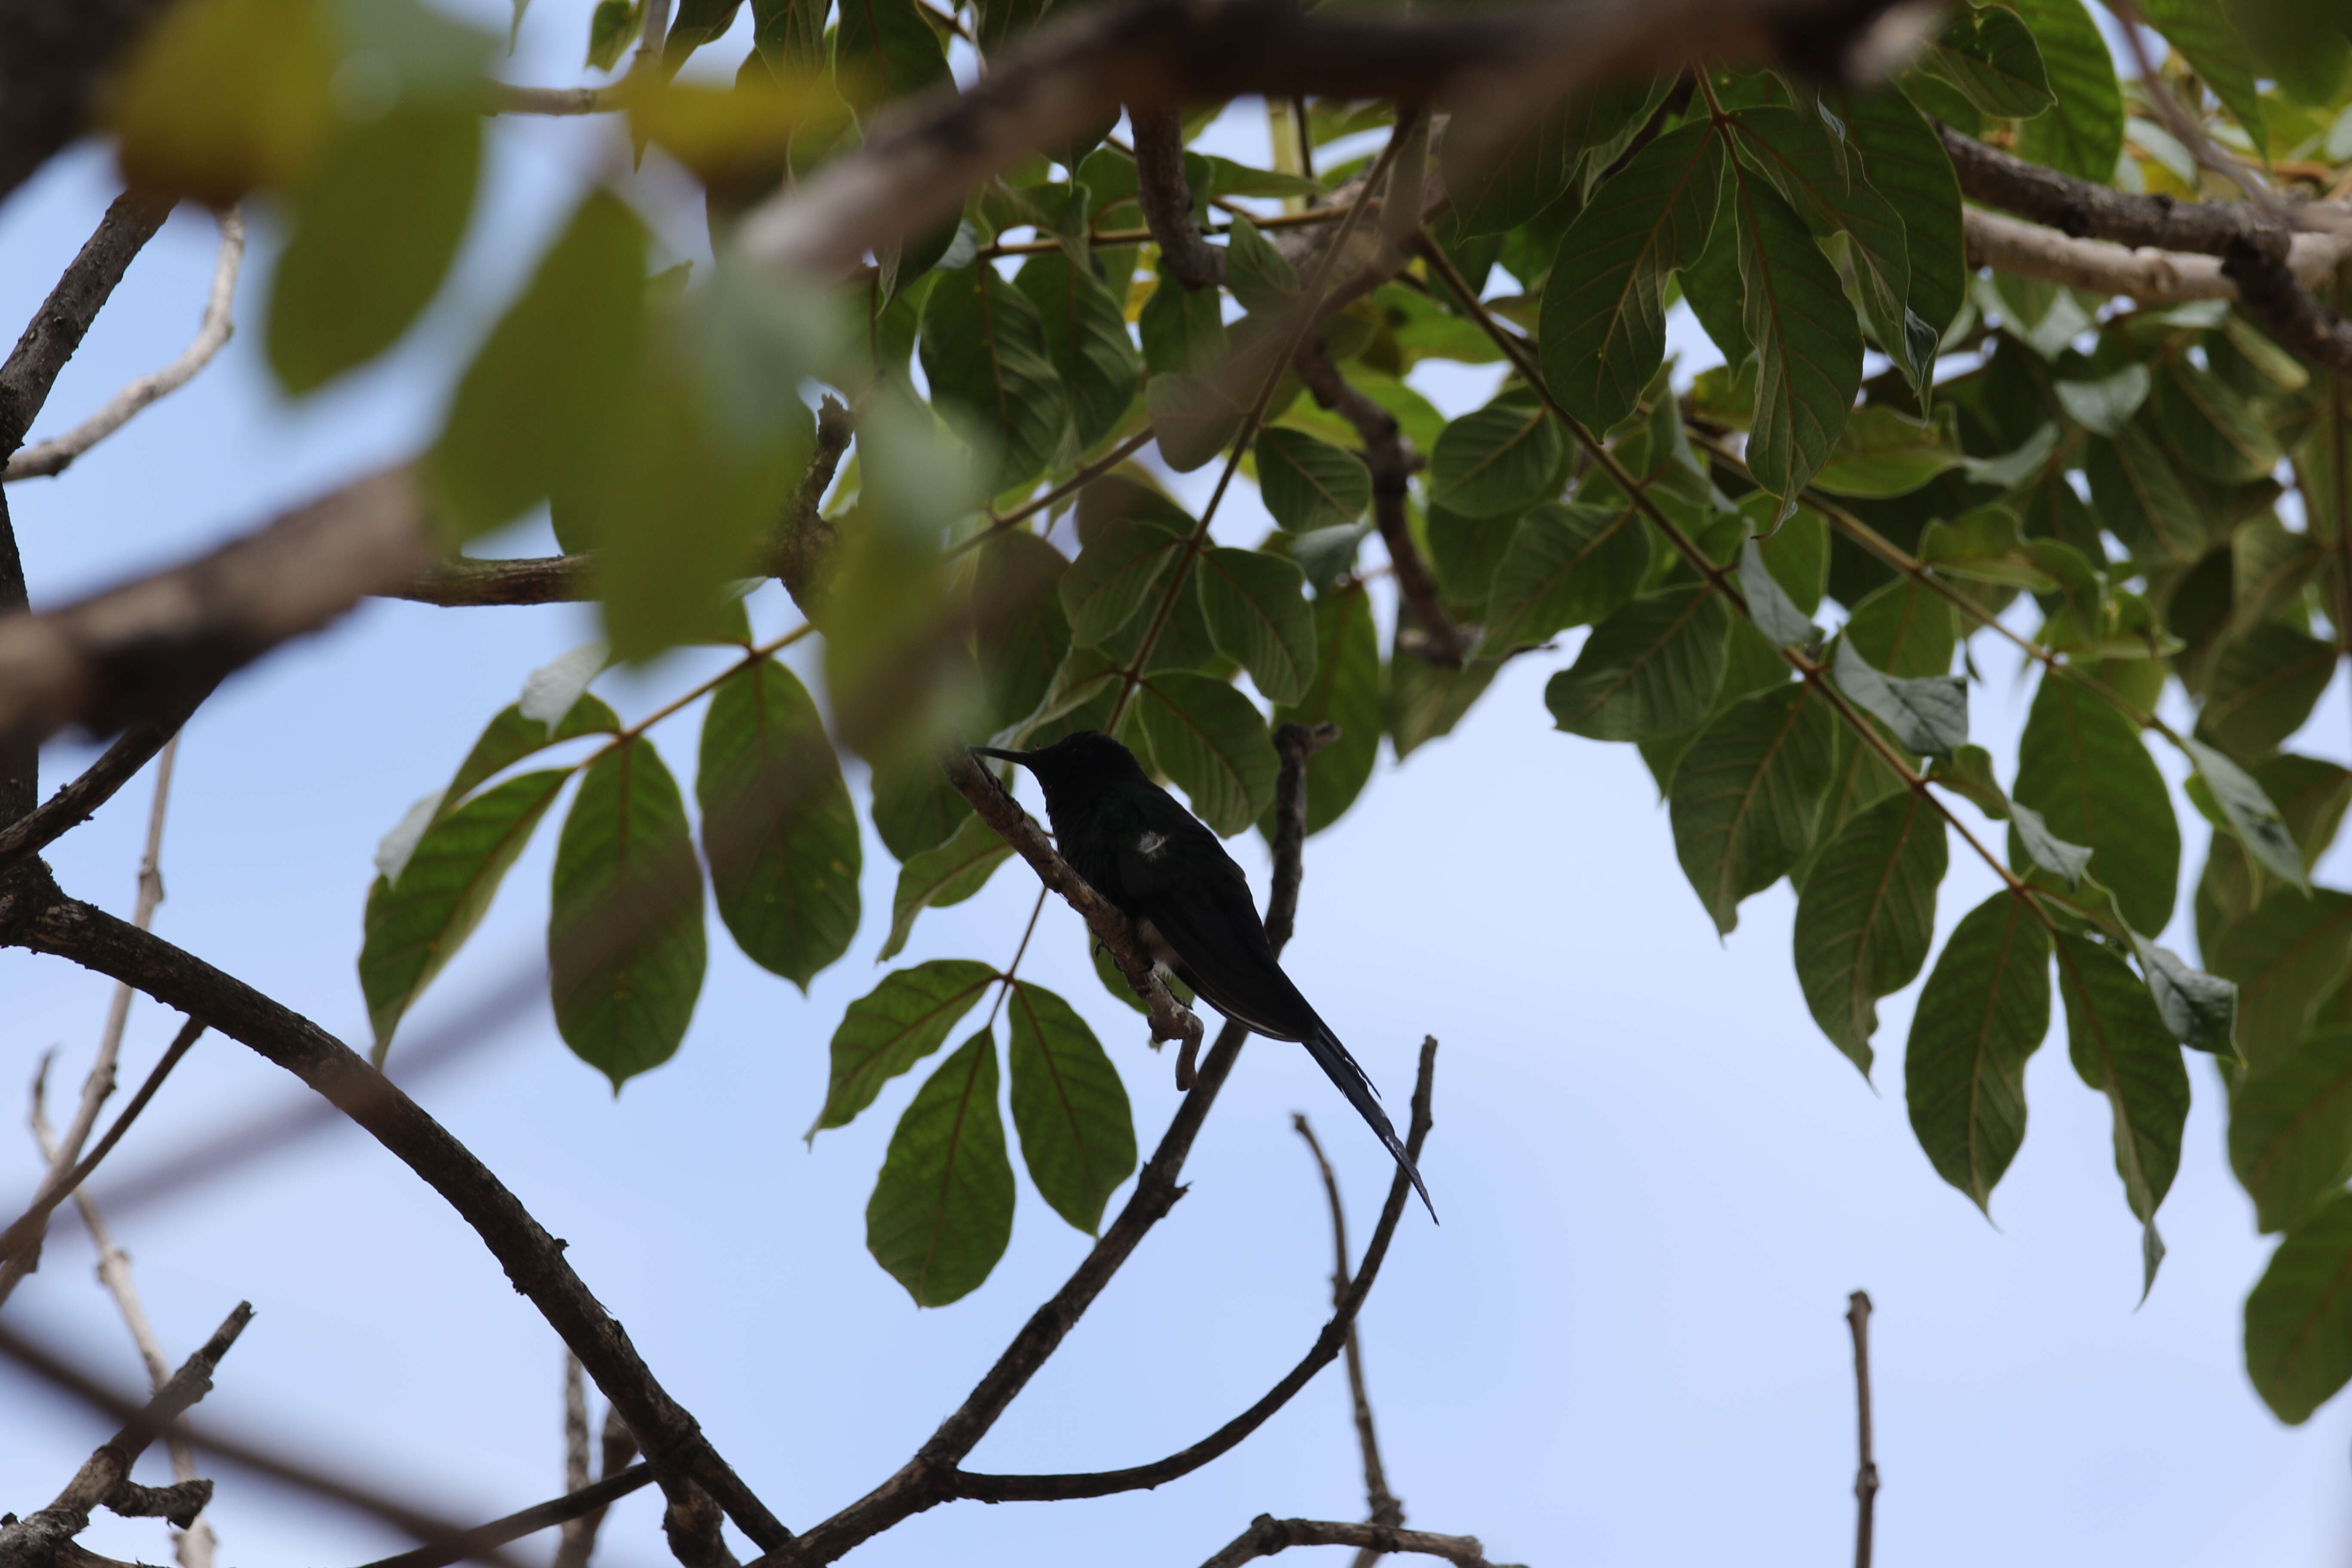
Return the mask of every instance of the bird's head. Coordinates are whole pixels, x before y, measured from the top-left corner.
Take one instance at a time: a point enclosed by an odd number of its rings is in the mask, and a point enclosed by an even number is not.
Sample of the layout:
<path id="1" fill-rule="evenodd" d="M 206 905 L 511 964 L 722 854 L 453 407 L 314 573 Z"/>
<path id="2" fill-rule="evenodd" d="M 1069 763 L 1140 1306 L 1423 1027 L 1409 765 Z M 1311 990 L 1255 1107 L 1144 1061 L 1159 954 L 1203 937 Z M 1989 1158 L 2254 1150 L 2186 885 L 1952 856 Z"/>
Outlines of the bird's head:
<path id="1" fill-rule="evenodd" d="M 1050 806 L 1081 801 L 1119 783 L 1148 782 L 1148 776 L 1132 752 L 1121 743 L 1098 731 L 1081 729 L 1045 747 L 1027 752 L 984 747 L 971 748 L 975 754 L 1008 761 L 1029 769 L 1036 777 Z"/>

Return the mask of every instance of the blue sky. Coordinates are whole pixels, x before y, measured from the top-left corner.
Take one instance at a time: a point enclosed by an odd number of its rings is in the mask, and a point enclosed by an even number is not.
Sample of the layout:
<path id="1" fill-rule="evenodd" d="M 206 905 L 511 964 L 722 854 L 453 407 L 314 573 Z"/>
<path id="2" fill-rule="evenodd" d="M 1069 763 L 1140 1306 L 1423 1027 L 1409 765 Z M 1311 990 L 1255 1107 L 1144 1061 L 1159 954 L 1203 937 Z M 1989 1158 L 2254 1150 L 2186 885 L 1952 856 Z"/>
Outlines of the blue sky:
<path id="1" fill-rule="evenodd" d="M 1292 973 L 1399 1105 L 1423 1032 L 1439 1036 L 1438 1125 L 1423 1163 L 1445 1225 L 1410 1212 L 1361 1327 L 1391 1479 L 1416 1526 L 1480 1534 L 1498 1559 L 1585 1567 L 1709 1560 L 1818 1564 L 1850 1551 L 1853 1450 L 1845 1294 L 1874 1294 L 1883 1559 L 1915 1565 L 2112 1561 L 2188 1565 L 2340 1561 L 2352 1517 L 2347 1408 L 2283 1429 L 2245 1384 L 2238 1309 L 2267 1251 L 2223 1160 L 2218 1083 L 2200 1061 L 2181 1174 L 2161 1216 L 2171 1256 L 2146 1305 L 2102 1100 L 2075 1080 L 2055 1032 L 2028 1069 L 2031 1135 L 1986 1219 L 1928 1169 L 1904 1116 L 1900 1060 L 1911 997 L 1885 1005 L 1874 1089 L 1813 1028 L 1792 977 L 1786 887 L 1754 899 L 1721 942 L 1675 865 L 1666 819 L 1634 752 L 1553 732 L 1540 690 L 1575 636 L 1513 666 L 1455 735 L 1381 771 L 1355 810 L 1311 844 Z M 543 1005 L 413 1088 L 543 1219 L 677 1395 L 788 1524 L 809 1524 L 878 1482 L 927 1436 L 1087 1245 L 1024 1187 L 1011 1250 L 986 1287 L 950 1309 L 919 1312 L 864 1251 L 863 1206 L 911 1075 L 853 1125 L 803 1146 L 841 1009 L 870 987 L 896 867 L 868 836 L 866 930 L 805 998 L 717 941 L 699 1012 L 677 1060 L 614 1095 L 560 1045 Z M 467 1519 L 499 1515 L 560 1489 L 560 1346 L 460 1221 L 362 1133 L 341 1126 L 118 1221 L 168 1349 L 184 1355 L 240 1297 L 260 1310 L 201 1415 Z M 373 844 L 537 666 L 594 634 L 582 608 L 452 611 L 383 603 L 235 679 L 188 728 L 166 842 L 161 932 L 363 1046 L 354 958 Z M 1328 1308 L 1323 1201 L 1288 1113 L 1307 1110 L 1337 1160 L 1360 1238 L 1386 1182 L 1386 1157 L 1294 1047 L 1255 1041 L 1194 1153 L 1191 1190 L 972 1461 L 1000 1470 L 1118 1467 L 1190 1444 L 1255 1398 L 1309 1345 Z M 583 175 L 601 165 L 593 127 L 501 122 L 477 233 L 448 293 L 400 353 L 299 407 L 275 393 L 257 353 L 276 230 L 257 213 L 236 341 L 204 376 L 57 479 L 9 487 L 35 595 L 47 605 L 203 547 L 426 437 L 450 373 Z M 1226 1460 L 1158 1492 L 1082 1503 L 939 1509 L 860 1550 L 858 1563 L 1199 1562 L 1261 1511 L 1349 1519 L 1364 1507 L 1342 1381 L 1331 1371 Z M 58 432 L 192 332 L 213 258 L 209 220 L 184 212 L 140 258 L 35 432 Z M 50 1046 L 75 1084 L 105 1011 L 107 982 L 13 951 L 0 956 L 0 1193 L 29 1192 L 37 1169 L 12 1099 Z M 182 1067 L 112 1164 L 118 1180 L 307 1095 L 242 1047 L 213 1036 Z M 0 321 L 26 320 L 113 193 L 104 154 L 82 148 L 0 206 Z M 383 1530 L 226 1470 L 214 1516 L 228 1564 L 358 1563 L 404 1544 Z M 1085 1011 L 1122 1068 L 1147 1146 L 1175 1104 L 1168 1061 L 1092 976 L 1076 917 L 1051 903 L 1024 969 Z M 542 961 L 550 830 L 415 1016 L 417 1034 Z M 0 1370 L 0 1505 L 38 1507 L 106 1433 L 100 1420 Z M 68 1218 L 11 1317 L 130 1382 L 137 1367 Z M 68 889 L 127 913 L 147 794 L 142 779 L 51 857 Z M 1009 958 L 1034 893 L 1017 864 L 968 904 L 924 915 L 905 957 Z M 524 23 L 517 79 L 572 80 L 580 8 L 544 0 Z M 2008 770 L 2027 689 L 1990 648 L 1975 727 Z M 646 1566 L 666 1558 L 651 1492 L 615 1509 L 601 1561 Z M 632 192 L 692 248 L 699 204 L 655 168 Z M 163 1561 L 160 1525 L 104 1520 L 84 1539 L 97 1552 Z M 126 1072 L 143 1074 L 178 1020 L 144 1001 L 132 1011 Z M 625 711 L 648 710 L 706 655 L 602 689 Z M 1991 890 L 1990 876 L 1956 853 L 1940 930 Z M 2300 748 L 2342 758 L 2347 702 L 2339 688 Z M 1425 385 L 1450 413 L 1475 405 L 1492 377 L 1460 374 Z M 1265 519 L 1238 496 L 1218 532 L 1253 543 Z M 44 762 L 52 786 L 91 754 L 65 742 Z M 793 618 L 772 587 L 751 606 L 763 630 Z M 690 714 L 660 732 L 674 763 L 691 757 Z M 526 527 L 490 548 L 533 554 L 551 542 Z M 1264 854 L 1248 837 L 1234 847 L 1263 889 Z M 1244 156 L 1254 110 L 1222 131 Z"/>

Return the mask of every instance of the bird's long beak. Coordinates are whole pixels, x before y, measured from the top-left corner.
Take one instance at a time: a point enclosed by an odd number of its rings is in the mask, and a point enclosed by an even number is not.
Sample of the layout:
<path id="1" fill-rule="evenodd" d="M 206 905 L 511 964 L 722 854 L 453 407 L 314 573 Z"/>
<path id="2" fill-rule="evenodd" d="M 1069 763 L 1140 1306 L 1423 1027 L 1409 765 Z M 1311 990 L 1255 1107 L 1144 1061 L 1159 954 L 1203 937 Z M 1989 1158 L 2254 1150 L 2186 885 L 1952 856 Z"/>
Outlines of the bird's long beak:
<path id="1" fill-rule="evenodd" d="M 1026 766 L 1031 764 L 1031 753 L 989 747 L 973 746 L 968 749 L 974 754 L 1003 760 Z"/>

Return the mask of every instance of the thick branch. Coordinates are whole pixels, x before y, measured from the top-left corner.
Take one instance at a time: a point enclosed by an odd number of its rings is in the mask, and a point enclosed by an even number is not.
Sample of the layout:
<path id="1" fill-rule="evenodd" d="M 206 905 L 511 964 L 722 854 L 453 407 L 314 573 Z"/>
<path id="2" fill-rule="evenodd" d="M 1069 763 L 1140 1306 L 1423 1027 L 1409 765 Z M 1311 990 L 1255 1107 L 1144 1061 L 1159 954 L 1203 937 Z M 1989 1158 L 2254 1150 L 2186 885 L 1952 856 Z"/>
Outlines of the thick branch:
<path id="1" fill-rule="evenodd" d="M 1034 150 L 1062 144 L 1115 111 L 1259 93 L 1425 100 L 1443 85 L 1469 100 L 1541 109 L 1581 83 L 1683 68 L 1703 58 L 1722 61 L 1763 58 L 1835 71 L 1887 6 L 1885 0 L 1604 0 L 1504 11 L 1460 10 L 1392 17 L 1305 9 L 1291 0 L 1129 0 L 1129 4 L 1077 11 L 1040 27 L 964 93 L 943 89 L 911 100 L 878 125 L 862 146 L 754 210 L 738 231 L 746 256 L 788 270 L 839 277 L 870 251 L 930 227 L 977 186 Z"/>
<path id="2" fill-rule="evenodd" d="M 2290 235 L 2273 230 L 2242 237 L 2233 244 L 2221 264 L 2223 275 L 2236 285 L 2244 309 L 2265 327 L 2288 352 L 2307 362 L 2342 372 L 2352 372 L 2352 326 L 2299 281 L 2293 262 Z"/>
<path id="3" fill-rule="evenodd" d="M 55 611 L 0 617 L 0 743 L 44 739 L 76 721 L 101 734 L 177 712 L 228 673 L 284 642 L 337 619 L 365 595 L 414 577 L 432 558 L 431 532 L 419 489 L 407 470 L 392 468 L 353 482 L 202 557 Z"/>
<path id="4" fill-rule="evenodd" d="M 637 1436 L 669 1489 L 698 1484 L 717 1498 L 747 1534 L 771 1551 L 793 1539 L 712 1447 L 693 1418 L 660 1384 L 614 1319 L 571 1268 L 559 1244 L 473 1153 L 398 1089 L 318 1026 L 164 941 L 22 876 L 0 899 L 0 942 L 63 956 L 130 984 L 205 1022 L 298 1077 L 349 1115 L 432 1186 L 479 1235 L 514 1282 L 570 1346 Z"/>
<path id="5" fill-rule="evenodd" d="M 2219 258 L 2145 248 L 2136 250 L 2105 240 L 2071 237 L 2058 231 L 1978 207 L 1963 209 L 1968 265 L 2059 283 L 2106 296 L 2126 296 L 2147 306 L 2162 306 L 2205 299 L 2238 300 L 2239 290 Z M 2292 237 L 2287 260 L 2294 277 L 2306 287 L 2320 287 L 2352 250 L 2352 236 L 2300 232 Z"/>
<path id="6" fill-rule="evenodd" d="M 142 193 L 127 193 L 116 198 L 26 329 L 0 371 L 0 458 L 14 455 L 62 371 L 131 261 L 170 215 L 171 202 Z"/>
<path id="7" fill-rule="evenodd" d="M 1441 1558 L 1462 1568 L 1497 1568 L 1488 1563 L 1476 1538 L 1404 1530 L 1377 1524 L 1274 1518 L 1261 1514 L 1241 1536 L 1206 1562 L 1202 1568 L 1231 1568 L 1298 1546 L 1355 1546 L 1370 1553 L 1413 1553 Z"/>
<path id="8" fill-rule="evenodd" d="M 1180 112 L 1171 105 L 1131 108 L 1139 204 L 1169 275 L 1188 291 L 1217 288 L 1225 280 L 1223 251 L 1208 244 L 1200 230 L 1183 166 L 1184 149 Z"/>
<path id="9" fill-rule="evenodd" d="M 1032 866 L 1045 884 L 1057 893 L 1078 912 L 1108 952 L 1135 993 L 1147 1005 L 1152 1039 L 1197 1042 L 1203 1028 L 1199 1019 L 1176 1003 L 1154 968 L 1154 961 L 1137 936 L 1126 916 L 1087 884 L 1058 854 L 1048 837 L 992 775 L 968 754 L 958 750 L 942 760 L 950 780 L 978 813 Z"/>
<path id="10" fill-rule="evenodd" d="M 655 1479 L 650 1465 L 636 1464 L 556 1499 L 520 1510 L 465 1532 L 456 1540 L 414 1550 L 366 1564 L 364 1568 L 440 1568 L 540 1531 L 600 1513 L 613 1502 L 643 1488 Z"/>
<path id="11" fill-rule="evenodd" d="M 1150 1463 L 1111 1471 L 1055 1475 L 993 1475 L 958 1471 L 952 1476 L 953 1495 L 993 1502 L 1011 1500 L 1055 1500 L 1101 1496 L 1157 1487 L 1192 1472 L 1231 1450 L 1289 1402 L 1320 1370 L 1339 1355 L 1349 1331 L 1373 1285 L 1412 1189 L 1402 1167 L 1392 1179 L 1391 1189 L 1360 1266 L 1333 1315 L 1302 1359 L 1257 1402 L 1198 1443 Z M 1417 1163 L 1432 1124 L 1431 1104 L 1436 1042 L 1433 1037 L 1423 1041 L 1407 1142 L 1408 1157 Z"/>

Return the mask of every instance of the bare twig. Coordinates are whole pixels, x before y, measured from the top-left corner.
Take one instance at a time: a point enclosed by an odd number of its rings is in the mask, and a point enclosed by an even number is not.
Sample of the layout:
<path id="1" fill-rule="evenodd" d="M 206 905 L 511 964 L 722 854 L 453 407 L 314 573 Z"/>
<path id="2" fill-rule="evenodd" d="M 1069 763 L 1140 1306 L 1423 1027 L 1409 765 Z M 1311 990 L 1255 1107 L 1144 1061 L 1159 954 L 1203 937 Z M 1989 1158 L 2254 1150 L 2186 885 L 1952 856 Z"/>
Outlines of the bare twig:
<path id="1" fill-rule="evenodd" d="M 1231 1568 L 1298 1546 L 1355 1546 L 1367 1553 L 1412 1553 L 1441 1558 L 1461 1568 L 1502 1568 L 1489 1563 L 1477 1538 L 1402 1530 L 1382 1525 L 1276 1518 L 1261 1514 L 1244 1533 L 1205 1563 L 1202 1568 Z"/>
<path id="2" fill-rule="evenodd" d="M 79 1215 L 98 1255 L 97 1276 L 113 1299 L 146 1368 L 152 1386 L 161 1390 L 173 1373 L 133 1281 L 129 1257 L 117 1243 L 88 1189 L 78 1186 L 73 1194 Z M 175 1533 L 174 1551 L 182 1568 L 211 1568 L 217 1541 L 208 1522 L 199 1515 Z M 48 1057 L 45 1057 L 34 1082 L 29 1120 L 35 1141 L 44 1158 L 56 1162 L 59 1147 L 46 1118 L 42 1090 Z M 167 1433 L 166 1441 L 175 1481 L 185 1485 L 197 1479 L 193 1452 L 182 1436 Z"/>
<path id="3" fill-rule="evenodd" d="M 619 110 L 625 103 L 618 83 L 599 87 L 556 88 L 495 82 L 489 84 L 485 97 L 484 112 L 491 114 L 520 114 L 565 117 L 597 114 Z"/>
<path id="4" fill-rule="evenodd" d="M 464 1145 L 363 1059 L 313 1023 L 171 944 L 19 872 L 12 886 L 0 886 L 0 942 L 72 959 L 198 1017 L 296 1076 L 343 1110 L 426 1181 L 477 1231 L 513 1280 L 575 1353 L 639 1438 L 670 1496 L 697 1484 L 709 1491 L 752 1540 L 772 1552 L 793 1538 L 733 1472 L 688 1412 L 661 1385 L 614 1320 L 569 1266 L 562 1246 Z"/>
<path id="5" fill-rule="evenodd" d="M 1392 1528 L 1403 1525 L 1406 1515 L 1401 1500 L 1390 1490 L 1381 1456 L 1356 1326 L 1350 1323 L 1344 1348 L 1344 1358 L 1364 1472 L 1370 1522 Z M 1294 1125 L 1315 1159 L 1331 1211 L 1335 1254 L 1333 1289 L 1335 1305 L 1343 1300 L 1349 1282 L 1350 1269 L 1344 1208 L 1334 1171 L 1304 1113 L 1294 1113 Z M 1354 1568 L 1367 1568 L 1381 1552 L 1368 1546 L 1360 1552 Z"/>
<path id="6" fill-rule="evenodd" d="M 219 215 L 221 238 L 214 273 L 195 338 L 169 365 L 129 383 L 93 415 L 64 436 L 21 449 L 9 458 L 0 478 L 9 481 L 58 474 L 99 442 L 114 433 L 143 408 L 181 387 L 205 368 L 233 334 L 232 306 L 246 241 L 241 215 L 232 207 Z"/>
<path id="7" fill-rule="evenodd" d="M 159 229 L 171 211 L 171 201 L 146 193 L 128 192 L 116 199 L 35 315 L 0 370 L 0 454 L 14 456 L 60 374 L 133 258 Z"/>
<path id="8" fill-rule="evenodd" d="M 92 815 L 177 736 L 185 714 L 176 714 L 139 724 L 125 731 L 85 773 L 67 784 L 34 812 L 0 829 L 0 878 Z M 151 816 L 151 838 L 157 824 Z"/>
<path id="9" fill-rule="evenodd" d="M 205 1031 L 204 1022 L 192 1016 L 187 1020 L 119 1116 L 87 1155 L 61 1174 L 55 1164 L 26 1211 L 0 1233 L 0 1301 L 4 1301 L 22 1278 L 35 1268 L 47 1216 L 58 1204 L 85 1183 L 92 1171 L 106 1158 L 143 1110 L 165 1079 Z"/>
<path id="10" fill-rule="evenodd" d="M 1854 1488 L 1857 1505 L 1855 1568 L 1871 1568 L 1874 1546 L 1874 1500 L 1880 1486 L 1874 1455 L 1872 1405 L 1870 1386 L 1867 1331 L 1872 1304 L 1865 1291 L 1852 1292 L 1846 1315 L 1853 1342 L 1857 1395 L 1859 1458 Z"/>
<path id="11" fill-rule="evenodd" d="M 519 1511 L 462 1533 L 445 1543 L 416 1549 L 367 1564 L 364 1568 L 440 1568 L 560 1523 L 567 1531 L 585 1518 L 600 1517 L 611 1503 L 650 1484 L 654 1479 L 650 1466 L 640 1464 L 615 1470 L 598 1481 L 576 1489 L 565 1496 Z"/>

